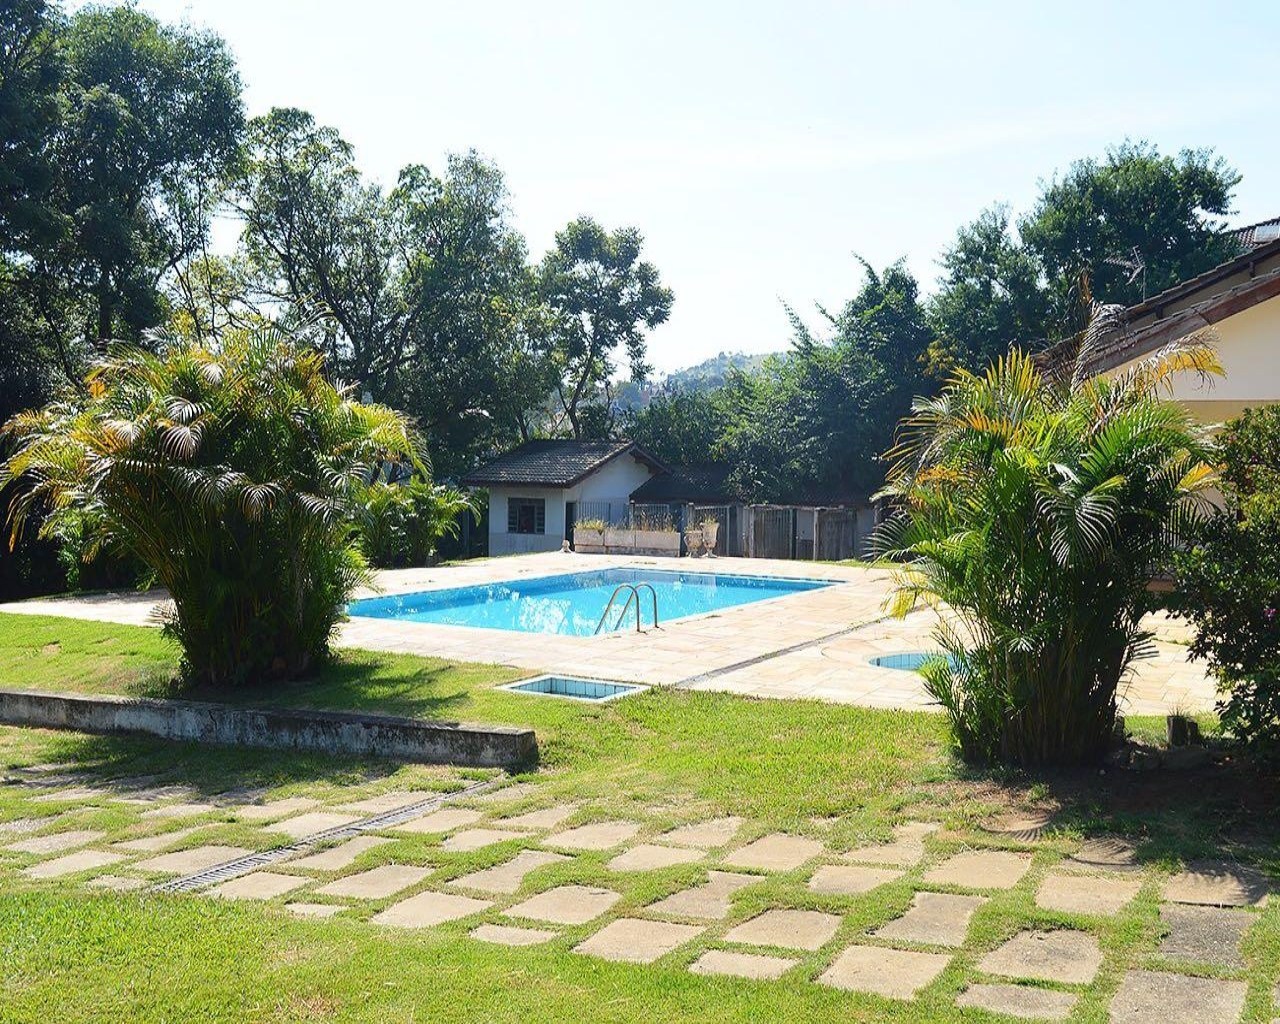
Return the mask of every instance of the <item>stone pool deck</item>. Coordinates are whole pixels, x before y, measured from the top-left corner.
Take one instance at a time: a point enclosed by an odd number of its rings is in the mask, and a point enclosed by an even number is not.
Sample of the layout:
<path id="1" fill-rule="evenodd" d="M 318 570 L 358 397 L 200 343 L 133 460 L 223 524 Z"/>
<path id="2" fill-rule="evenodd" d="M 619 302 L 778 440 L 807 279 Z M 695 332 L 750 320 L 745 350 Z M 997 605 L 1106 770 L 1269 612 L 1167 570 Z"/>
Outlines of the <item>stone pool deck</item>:
<path id="1" fill-rule="evenodd" d="M 356 617 L 341 626 L 340 645 L 498 664 L 539 671 L 777 698 L 809 698 L 870 707 L 924 709 L 933 706 L 916 673 L 879 668 L 869 663 L 876 655 L 928 648 L 936 614 L 925 609 L 898 620 L 885 618 L 884 602 L 891 589 L 891 572 L 884 569 L 765 559 L 669 559 L 583 555 L 559 552 L 483 560 L 425 569 L 379 571 L 379 594 L 400 594 L 611 567 L 643 568 L 822 579 L 832 586 L 673 621 L 639 634 L 628 630 L 597 637 L 572 637 Z M 1162 618 L 1153 622 L 1158 636 L 1156 657 L 1139 664 L 1121 702 L 1129 715 L 1208 710 L 1214 704 L 1214 685 L 1201 666 L 1187 661 L 1180 624 Z M 154 625 L 153 612 L 163 593 L 92 595 L 0 604 L 0 612 L 57 615 L 134 625 Z"/>

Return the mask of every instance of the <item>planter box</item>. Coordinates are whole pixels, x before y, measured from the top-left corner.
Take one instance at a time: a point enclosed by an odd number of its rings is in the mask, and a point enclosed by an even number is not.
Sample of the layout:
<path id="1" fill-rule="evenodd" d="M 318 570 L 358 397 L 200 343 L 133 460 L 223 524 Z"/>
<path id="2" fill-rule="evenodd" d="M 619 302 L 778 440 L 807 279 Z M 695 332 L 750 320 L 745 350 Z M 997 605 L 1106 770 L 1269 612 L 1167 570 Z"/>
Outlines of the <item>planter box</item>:
<path id="1" fill-rule="evenodd" d="M 605 550 L 604 535 L 605 531 L 597 529 L 583 529 L 575 526 L 573 533 L 574 548 L 578 553 L 603 554 Z"/>
<path id="2" fill-rule="evenodd" d="M 633 543 L 634 553 L 661 556 L 679 557 L 680 549 L 680 534 L 673 530 L 664 531 L 648 530 L 637 530 L 632 532 L 634 537 Z"/>
<path id="3" fill-rule="evenodd" d="M 635 545 L 635 531 L 616 527 L 608 527 L 603 532 L 603 543 L 606 550 L 611 552 L 628 553 Z"/>

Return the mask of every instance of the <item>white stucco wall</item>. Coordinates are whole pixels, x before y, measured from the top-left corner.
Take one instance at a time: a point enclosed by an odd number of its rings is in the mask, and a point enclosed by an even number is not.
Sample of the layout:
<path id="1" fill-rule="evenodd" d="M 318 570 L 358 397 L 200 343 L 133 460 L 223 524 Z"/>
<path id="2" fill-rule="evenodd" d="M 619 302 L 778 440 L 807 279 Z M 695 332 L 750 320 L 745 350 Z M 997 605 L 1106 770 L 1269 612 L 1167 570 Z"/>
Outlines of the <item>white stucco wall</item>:
<path id="1" fill-rule="evenodd" d="M 1185 403 L 1197 418 L 1206 423 L 1219 422 L 1237 415 L 1245 408 L 1280 402 L 1280 297 L 1275 297 L 1214 324 L 1219 359 L 1225 371 L 1224 377 L 1202 382 L 1194 374 L 1180 374 L 1174 384 L 1174 397 Z"/>
<path id="2" fill-rule="evenodd" d="M 491 487 L 489 502 L 489 553 L 493 556 L 557 550 L 561 547 L 564 535 L 567 502 L 608 502 L 616 506 L 625 506 L 634 490 L 654 475 L 650 468 L 628 454 L 611 460 L 572 488 Z M 508 534 L 508 499 L 513 496 L 545 499 L 545 534 Z"/>

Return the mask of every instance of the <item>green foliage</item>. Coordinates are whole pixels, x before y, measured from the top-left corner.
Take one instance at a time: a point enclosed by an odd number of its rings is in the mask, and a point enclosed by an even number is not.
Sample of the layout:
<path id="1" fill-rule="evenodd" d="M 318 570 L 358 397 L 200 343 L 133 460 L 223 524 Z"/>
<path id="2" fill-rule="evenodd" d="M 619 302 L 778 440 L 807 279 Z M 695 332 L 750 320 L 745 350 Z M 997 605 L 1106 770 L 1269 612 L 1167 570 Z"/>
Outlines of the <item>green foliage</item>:
<path id="1" fill-rule="evenodd" d="M 382 407 L 360 404 L 325 379 L 321 355 L 298 346 L 286 333 L 269 326 L 229 334 L 214 348 L 180 343 L 155 354 L 123 346 L 95 364 L 85 381 L 87 394 L 14 418 L 4 429 L 14 446 L 0 477 L 20 488 L 10 516 L 15 538 L 31 515 L 47 510 L 40 531 L 48 536 L 72 520 L 93 539 L 89 553 L 101 546 L 116 547 L 142 560 L 174 600 L 165 630 L 183 646 L 185 674 L 191 683 L 231 687 L 300 676 L 326 654 L 330 635 L 353 588 L 367 579 L 367 566 L 352 538 L 356 495 L 379 460 L 417 459 L 419 443 L 402 416 Z"/>
<path id="2" fill-rule="evenodd" d="M 1237 255 L 1239 245 L 1218 218 L 1228 214 L 1240 175 L 1210 150 L 1185 150 L 1176 157 L 1162 156 L 1154 145 L 1127 142 L 1107 152 L 1105 160 L 1077 160 L 1065 175 L 1046 184 L 1030 213 L 1019 220 L 1016 235 L 1009 230 L 1009 210 L 998 205 L 959 230 L 955 242 L 943 253 L 944 274 L 929 311 L 938 340 L 931 360 L 940 369 L 954 364 L 979 372 L 1012 343 L 1028 346 L 1069 337 L 1085 327 L 1094 297 L 1105 303 L 1130 305 Z"/>
<path id="3" fill-rule="evenodd" d="M 837 316 L 821 311 L 833 331 L 829 339 L 819 339 L 793 314 L 796 339 L 787 358 L 770 358 L 758 374 L 734 374 L 716 402 L 729 424 L 714 450 L 733 465 L 733 482 L 741 493 L 755 501 L 866 498 L 883 483 L 881 456 L 891 445 L 894 425 L 908 410 L 913 396 L 932 389 L 924 374 L 924 359 L 931 337 L 913 276 L 899 263 L 878 274 L 865 263 L 866 280 L 859 292 Z"/>
<path id="4" fill-rule="evenodd" d="M 1280 406 L 1246 411 L 1240 418 L 1229 423 L 1219 436 L 1223 503 L 1208 520 L 1194 545 L 1177 558 L 1178 588 L 1177 607 L 1196 628 L 1190 655 L 1205 661 L 1221 682 L 1219 709 L 1223 730 L 1271 757 L 1280 755 L 1280 583 Z"/>
<path id="5" fill-rule="evenodd" d="M 233 192 L 244 223 L 243 244 L 253 288 L 264 297 L 285 296 L 293 315 L 311 321 L 317 307 L 326 314 L 315 339 L 334 371 L 377 398 L 413 414 L 432 439 L 434 464 L 444 476 L 468 469 L 479 455 L 515 441 L 527 411 L 541 401 L 551 389 L 543 357 L 545 316 L 536 296 L 523 238 L 509 225 L 505 185 L 499 169 L 473 153 L 451 156 L 442 177 L 417 164 L 405 168 L 390 194 L 363 180 L 348 142 L 301 110 L 277 108 L 250 123 L 246 160 Z"/>
<path id="6" fill-rule="evenodd" d="M 470 496 L 453 488 L 435 484 L 424 478 L 417 477 L 391 484 L 380 480 L 356 490 L 355 499 L 359 507 L 358 540 L 361 550 L 372 565 L 379 568 L 419 567 L 430 564 L 440 539 L 457 536 L 462 515 L 476 515 Z"/>
<path id="7" fill-rule="evenodd" d="M 1016 350 L 981 375 L 958 370 L 937 397 L 913 404 L 885 493 L 900 506 L 881 532 L 883 553 L 903 561 L 896 610 L 903 614 L 920 599 L 947 607 L 936 639 L 949 656 L 925 667 L 928 690 L 946 710 L 964 756 L 977 761 L 1036 765 L 1088 762 L 1104 753 L 1114 726 L 1118 685 L 1133 659 L 1144 655 L 1149 637 L 1139 624 L 1151 575 L 1167 565 L 1171 544 L 1197 518 L 1197 495 L 1211 477 L 1207 436 L 1179 404 L 1158 397 L 1175 371 L 1220 372 L 1213 352 L 1197 342 L 1182 343 L 1113 378 L 1086 377 L 1081 370 L 1107 319 L 1100 315 L 1084 338 L 1072 380 L 1044 378 L 1030 357 Z"/>
<path id="8" fill-rule="evenodd" d="M 611 405 L 607 389 L 615 373 L 618 350 L 625 351 L 633 381 L 644 381 L 649 369 L 645 361 L 647 332 L 668 320 L 673 301 L 672 291 L 661 284 L 656 266 L 641 259 L 642 237 L 635 228 L 622 228 L 609 232 L 591 218 L 581 217 L 557 233 L 553 249 L 544 257 L 538 272 L 539 291 L 550 313 L 551 358 L 558 406 L 574 437 L 581 438 L 607 432 L 610 424 L 584 423 L 584 414 L 601 388 L 606 390 L 604 406 L 607 414 Z"/>
<path id="9" fill-rule="evenodd" d="M 646 406 L 624 412 L 618 425 L 621 435 L 635 441 L 665 463 L 676 466 L 688 466 L 712 461 L 714 451 L 727 426 L 727 419 L 721 403 L 723 392 L 677 386 L 663 388 Z"/>

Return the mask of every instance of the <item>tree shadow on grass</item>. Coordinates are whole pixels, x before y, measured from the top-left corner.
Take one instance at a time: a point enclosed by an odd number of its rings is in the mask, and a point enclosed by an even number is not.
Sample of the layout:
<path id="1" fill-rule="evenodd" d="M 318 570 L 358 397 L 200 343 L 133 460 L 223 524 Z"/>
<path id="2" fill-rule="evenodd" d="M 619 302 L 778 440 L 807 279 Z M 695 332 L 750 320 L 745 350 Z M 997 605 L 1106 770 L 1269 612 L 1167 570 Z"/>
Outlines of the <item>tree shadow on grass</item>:
<path id="1" fill-rule="evenodd" d="M 967 776 L 976 782 L 980 777 L 1002 789 L 1011 802 L 1025 812 L 1044 811 L 1052 815 L 1048 833 L 1059 830 L 1089 839 L 1119 838 L 1135 844 L 1138 863 L 1162 864 L 1171 867 L 1194 862 L 1222 860 L 1253 864 L 1280 878 L 1280 778 L 1258 763 L 1220 750 L 1214 764 L 1183 771 L 1095 768 L 1072 771 L 1007 774 L 973 772 Z"/>
<path id="2" fill-rule="evenodd" d="M 403 762 L 369 757 L 348 757 L 302 751 L 201 745 L 146 737 L 95 735 L 68 733 L 51 738 L 43 753 L 68 767 L 66 773 L 53 773 L 47 780 L 51 791 L 70 785 L 100 788 L 126 797 L 133 791 L 179 784 L 201 797 L 223 797 L 241 802 L 254 799 L 263 791 L 293 784 L 323 784 L 337 787 L 364 785 L 391 776 L 403 767 Z M 25 787 L 42 788 L 46 780 L 44 772 L 15 772 Z M 438 768 L 442 781 L 461 769 Z"/>
<path id="3" fill-rule="evenodd" d="M 368 657 L 345 657 L 332 660 L 307 679 L 263 684 L 230 690 L 188 686 L 172 678 L 151 677 L 130 691 L 134 696 L 231 704 L 240 706 L 363 712 L 448 722 L 455 709 L 469 702 L 469 693 L 457 680 L 458 668 L 446 662 L 426 661 L 409 669 L 400 664 L 395 673 L 379 673 L 377 661 Z"/>

